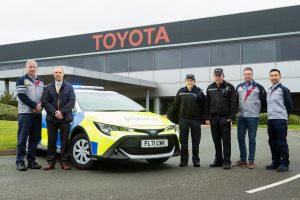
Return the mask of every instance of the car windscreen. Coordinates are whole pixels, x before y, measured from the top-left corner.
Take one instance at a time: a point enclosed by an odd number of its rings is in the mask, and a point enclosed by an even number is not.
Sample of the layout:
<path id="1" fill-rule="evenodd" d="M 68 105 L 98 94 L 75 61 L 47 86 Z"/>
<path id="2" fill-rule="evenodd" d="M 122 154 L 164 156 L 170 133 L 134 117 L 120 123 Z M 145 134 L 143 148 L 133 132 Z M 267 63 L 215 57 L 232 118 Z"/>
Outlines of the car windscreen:
<path id="1" fill-rule="evenodd" d="M 135 102 L 127 97 L 122 95 L 115 92 L 103 91 L 90 91 L 78 90 L 76 91 L 75 92 L 77 101 L 82 110 L 87 111 L 145 111 L 145 108 Z"/>

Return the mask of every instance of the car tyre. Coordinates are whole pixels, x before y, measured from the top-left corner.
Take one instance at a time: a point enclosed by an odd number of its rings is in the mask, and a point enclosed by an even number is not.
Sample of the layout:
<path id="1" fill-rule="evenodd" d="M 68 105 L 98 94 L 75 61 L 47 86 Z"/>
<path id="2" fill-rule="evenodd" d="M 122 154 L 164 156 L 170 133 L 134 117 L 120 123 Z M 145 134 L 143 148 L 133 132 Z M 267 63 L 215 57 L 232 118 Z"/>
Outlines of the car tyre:
<path id="1" fill-rule="evenodd" d="M 71 141 L 70 150 L 70 154 L 71 160 L 74 165 L 76 168 L 84 170 L 91 169 L 94 165 L 96 161 L 91 159 L 90 160 L 91 152 L 91 148 L 90 143 L 87 138 L 85 134 L 77 134 Z"/>

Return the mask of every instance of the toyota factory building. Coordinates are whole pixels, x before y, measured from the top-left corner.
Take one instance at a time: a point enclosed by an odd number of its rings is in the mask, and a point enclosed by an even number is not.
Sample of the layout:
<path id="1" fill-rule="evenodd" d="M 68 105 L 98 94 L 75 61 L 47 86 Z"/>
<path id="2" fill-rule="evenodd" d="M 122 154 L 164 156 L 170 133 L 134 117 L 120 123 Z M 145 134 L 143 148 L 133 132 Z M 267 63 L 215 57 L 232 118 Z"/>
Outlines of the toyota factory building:
<path id="1" fill-rule="evenodd" d="M 27 59 L 36 59 L 39 67 L 38 74 L 48 83 L 53 80 L 52 71 L 54 66 L 63 66 L 67 75 L 66 79 L 70 82 L 77 85 L 92 85 L 103 86 L 105 90 L 113 90 L 126 95 L 135 100 L 150 110 L 161 114 L 165 114 L 178 89 L 184 85 L 185 75 L 192 72 L 196 77 L 196 85 L 205 91 L 207 87 L 213 80 L 213 68 L 220 67 L 224 69 L 225 79 L 236 86 L 243 80 L 243 69 L 248 66 L 254 68 L 254 78 L 267 89 L 271 86 L 268 75 L 271 68 L 278 68 L 282 73 L 282 83 L 291 90 L 295 106 L 293 112 L 300 114 L 300 6 L 288 7 L 252 12 L 213 17 L 138 27 L 79 35 L 13 44 L 0 45 L 0 92 L 7 91 L 14 91 L 16 78 L 24 74 L 24 66 Z"/>

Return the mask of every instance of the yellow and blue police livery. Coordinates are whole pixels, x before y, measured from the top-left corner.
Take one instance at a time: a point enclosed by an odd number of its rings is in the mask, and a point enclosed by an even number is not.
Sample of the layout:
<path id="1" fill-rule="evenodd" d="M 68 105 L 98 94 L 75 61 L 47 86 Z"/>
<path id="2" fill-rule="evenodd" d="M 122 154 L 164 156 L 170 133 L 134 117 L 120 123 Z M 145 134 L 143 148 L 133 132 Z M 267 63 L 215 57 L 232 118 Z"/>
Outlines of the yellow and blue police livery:
<path id="1" fill-rule="evenodd" d="M 71 123 L 70 134 L 70 156 L 73 163 L 78 169 L 89 169 L 95 164 L 95 160 L 103 158 L 114 159 L 144 159 L 150 163 L 155 164 L 163 163 L 173 156 L 177 156 L 180 154 L 178 133 L 175 125 L 166 118 L 148 111 L 138 104 L 130 99 L 116 92 L 110 91 L 103 91 L 100 87 L 84 86 L 74 86 L 76 97 L 76 103 L 73 112 L 74 119 Z M 47 125 L 45 121 L 46 113 L 43 113 L 42 133 L 42 137 L 39 148 L 47 149 Z M 59 150 L 60 147 L 60 140 L 58 136 L 57 146 Z"/>

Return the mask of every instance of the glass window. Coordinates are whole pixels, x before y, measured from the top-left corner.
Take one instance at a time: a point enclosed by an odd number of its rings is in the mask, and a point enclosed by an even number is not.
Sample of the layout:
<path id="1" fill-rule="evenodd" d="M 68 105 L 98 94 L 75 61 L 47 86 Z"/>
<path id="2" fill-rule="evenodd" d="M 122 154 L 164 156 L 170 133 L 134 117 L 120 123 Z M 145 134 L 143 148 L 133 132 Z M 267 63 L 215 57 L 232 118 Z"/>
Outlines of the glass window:
<path id="1" fill-rule="evenodd" d="M 49 62 L 49 61 L 42 60 L 42 61 L 37 60 L 38 66 L 39 67 L 48 67 L 49 65 L 48 66 Z"/>
<path id="2" fill-rule="evenodd" d="M 242 46 L 242 60 L 243 64 L 251 63 L 270 62 L 275 62 L 275 41 L 258 41 L 260 42 L 255 42 L 243 43 Z"/>
<path id="3" fill-rule="evenodd" d="M 11 65 L 11 69 L 20 69 L 25 68 L 26 62 L 21 62 L 23 63 L 15 63 Z"/>
<path id="4" fill-rule="evenodd" d="M 117 54 L 115 55 L 109 55 L 107 58 L 107 72 L 128 72 L 128 55 L 126 54 Z"/>
<path id="5" fill-rule="evenodd" d="M 182 49 L 182 68 L 196 67 L 205 66 L 209 66 L 209 47 L 196 47 L 192 48 L 186 48 Z"/>
<path id="6" fill-rule="evenodd" d="M 0 71 L 9 70 L 11 70 L 11 66 L 9 65 L 0 65 Z"/>
<path id="7" fill-rule="evenodd" d="M 76 97 L 79 104 L 82 109 L 86 111 L 112 111 L 110 112 L 117 111 L 144 111 L 145 109 L 140 105 L 127 97 L 117 93 L 108 91 L 83 91 L 77 90 L 76 93 Z"/>
<path id="8" fill-rule="evenodd" d="M 153 70 L 153 52 L 140 52 L 138 53 L 131 53 L 129 59 L 130 59 L 129 68 L 130 71 L 138 71 Z"/>
<path id="9" fill-rule="evenodd" d="M 47 66 L 65 66 L 76 67 L 83 68 L 84 64 L 84 59 L 82 58 L 63 58 L 65 59 L 61 59 L 49 60 L 49 61 L 45 63 L 43 61 L 42 65 Z M 39 66 L 39 61 L 38 64 Z"/>
<path id="10" fill-rule="evenodd" d="M 84 68 L 85 69 L 96 71 L 105 72 L 106 66 L 106 57 L 104 56 L 94 56 L 92 57 L 87 57 L 83 58 L 83 62 Z"/>
<path id="11" fill-rule="evenodd" d="M 169 69 L 180 68 L 180 50 L 178 49 L 174 49 L 170 50 L 167 50 L 155 51 L 155 69 Z"/>
<path id="12" fill-rule="evenodd" d="M 300 38 L 287 38 L 283 39 L 277 40 L 276 45 L 276 60 L 279 61 L 296 60 L 300 60 Z"/>
<path id="13" fill-rule="evenodd" d="M 229 44 L 231 45 L 227 45 L 213 46 L 211 48 L 211 66 L 225 65 L 229 65 L 240 64 L 240 44 Z"/>

